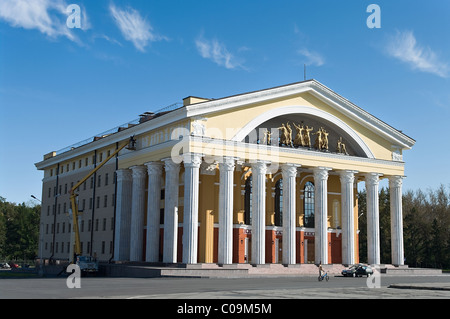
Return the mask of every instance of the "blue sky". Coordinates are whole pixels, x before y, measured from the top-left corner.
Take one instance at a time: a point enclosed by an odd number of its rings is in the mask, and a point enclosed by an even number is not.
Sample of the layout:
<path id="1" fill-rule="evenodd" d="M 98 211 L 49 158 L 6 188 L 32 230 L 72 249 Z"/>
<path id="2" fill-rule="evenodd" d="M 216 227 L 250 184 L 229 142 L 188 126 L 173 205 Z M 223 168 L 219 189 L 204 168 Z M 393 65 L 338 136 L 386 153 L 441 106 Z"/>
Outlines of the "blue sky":
<path id="1" fill-rule="evenodd" d="M 0 0 L 0 134 L 3 146 L 0 156 L 0 195 L 13 202 L 29 202 L 31 193 L 40 198 L 43 173 L 36 170 L 34 163 L 42 160 L 43 154 L 60 149 L 132 120 L 145 111 L 153 111 L 176 102 L 189 95 L 215 98 L 282 85 L 303 80 L 303 65 L 307 63 L 307 78 L 314 78 L 359 106 L 416 140 L 414 148 L 404 153 L 407 177 L 404 183 L 404 190 L 436 188 L 441 184 L 450 185 L 450 170 L 447 163 L 450 153 L 448 133 L 450 110 L 450 2 L 440 0 L 418 1 L 367 1 L 359 0 L 337 1 L 270 1 L 230 0 L 198 1 L 166 0 L 162 1 L 76 0 Z M 80 7 L 81 28 L 68 28 L 66 8 L 72 3 Z M 366 10 L 371 3 L 380 5 L 381 28 L 368 28 L 366 21 L 370 14 Z"/>

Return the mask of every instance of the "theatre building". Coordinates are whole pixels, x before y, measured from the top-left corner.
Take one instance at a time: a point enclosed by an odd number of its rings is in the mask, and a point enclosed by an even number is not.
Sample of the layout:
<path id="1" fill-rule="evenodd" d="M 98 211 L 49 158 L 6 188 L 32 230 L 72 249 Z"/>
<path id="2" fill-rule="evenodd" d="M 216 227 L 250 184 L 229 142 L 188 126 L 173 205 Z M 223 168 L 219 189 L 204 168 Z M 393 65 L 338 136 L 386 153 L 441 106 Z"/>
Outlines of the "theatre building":
<path id="1" fill-rule="evenodd" d="M 40 250 L 44 258 L 68 260 L 71 243 L 72 220 L 68 217 L 70 189 L 132 136 L 136 141 L 135 150 L 123 149 L 77 189 L 80 210 L 79 227 L 83 254 L 96 256 L 101 261 L 133 261 L 196 264 L 201 263 L 300 264 L 304 263 L 351 264 L 359 262 L 359 236 L 357 191 L 358 183 L 367 190 L 367 259 L 370 264 L 380 264 L 380 245 L 378 191 L 380 179 L 389 179 L 391 210 L 392 265 L 403 265 L 402 182 L 404 175 L 403 151 L 411 148 L 416 141 L 362 109 L 314 79 L 282 86 L 216 99 L 189 96 L 181 103 L 156 113 L 144 112 L 138 120 L 57 152 L 48 153 L 35 167 L 44 172 L 43 182 Z"/>

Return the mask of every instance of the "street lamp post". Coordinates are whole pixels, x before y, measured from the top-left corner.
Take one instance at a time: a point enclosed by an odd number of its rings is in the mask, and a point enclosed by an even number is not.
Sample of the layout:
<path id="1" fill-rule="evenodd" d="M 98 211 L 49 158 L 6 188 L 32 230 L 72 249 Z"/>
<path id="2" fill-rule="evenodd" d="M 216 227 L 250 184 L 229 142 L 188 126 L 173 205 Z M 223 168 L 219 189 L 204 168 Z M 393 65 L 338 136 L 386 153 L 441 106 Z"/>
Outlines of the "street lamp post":
<path id="1" fill-rule="evenodd" d="M 40 246 L 39 251 L 39 255 L 40 264 L 39 262 L 40 267 L 39 268 L 38 274 L 41 278 L 43 275 L 43 260 L 42 262 L 43 254 L 43 223 L 41 220 L 41 215 L 40 218 L 40 233 L 39 238 L 40 236 L 39 242 L 40 240 L 39 246 Z M 31 195 L 32 198 L 38 201 L 42 204 L 42 201 L 35 196 L 33 195 Z"/>

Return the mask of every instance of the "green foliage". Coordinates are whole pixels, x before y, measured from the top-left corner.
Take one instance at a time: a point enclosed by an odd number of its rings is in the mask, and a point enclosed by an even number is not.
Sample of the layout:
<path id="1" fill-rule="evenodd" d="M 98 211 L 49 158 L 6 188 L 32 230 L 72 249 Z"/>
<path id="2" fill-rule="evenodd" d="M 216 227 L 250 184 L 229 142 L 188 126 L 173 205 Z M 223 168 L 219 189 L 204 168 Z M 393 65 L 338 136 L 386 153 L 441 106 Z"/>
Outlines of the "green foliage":
<path id="1" fill-rule="evenodd" d="M 442 184 L 437 190 L 428 190 L 425 194 L 422 190 L 414 191 L 409 191 L 403 194 L 403 220 L 404 242 L 404 251 L 407 264 L 412 267 L 429 267 L 445 269 L 450 269 L 450 194 Z M 391 263 L 390 206 L 389 189 L 382 188 L 379 193 L 380 251 L 380 255 L 381 263 Z M 359 223 L 360 235 L 359 233 L 360 258 L 361 262 L 367 262 L 367 243 L 366 202 L 366 192 L 362 191 L 358 193 L 359 213 Z"/>
<path id="2" fill-rule="evenodd" d="M 0 196 L 0 260 L 19 259 L 34 259 L 37 254 L 39 234 L 40 214 L 40 206 L 29 207 L 24 204 L 18 204 L 7 202 L 6 199 Z"/>

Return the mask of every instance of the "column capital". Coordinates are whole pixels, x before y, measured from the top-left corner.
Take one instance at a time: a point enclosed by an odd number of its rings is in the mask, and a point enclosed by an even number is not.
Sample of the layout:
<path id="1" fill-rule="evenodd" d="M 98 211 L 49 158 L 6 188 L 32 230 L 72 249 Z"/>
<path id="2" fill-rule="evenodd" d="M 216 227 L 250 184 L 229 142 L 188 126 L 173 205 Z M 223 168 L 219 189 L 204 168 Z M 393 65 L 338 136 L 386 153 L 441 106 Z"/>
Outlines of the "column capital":
<path id="1" fill-rule="evenodd" d="M 130 169 L 119 169 L 116 171 L 117 181 L 130 181 L 132 180 L 132 176 L 131 171 Z"/>
<path id="2" fill-rule="evenodd" d="M 161 173 L 162 173 L 163 163 L 159 162 L 148 162 L 143 164 L 147 167 L 147 171 L 149 175 L 157 175 Z"/>
<path id="3" fill-rule="evenodd" d="M 220 163 L 219 161 L 219 168 L 220 170 L 229 171 L 233 171 L 235 167 L 235 158 L 231 157 L 223 157 L 223 159 Z"/>
<path id="4" fill-rule="evenodd" d="M 328 171 L 332 170 L 330 169 L 332 168 L 324 167 L 315 167 L 317 168 L 313 168 L 313 172 L 314 178 L 315 179 L 325 180 L 328 179 Z"/>
<path id="5" fill-rule="evenodd" d="M 367 184 L 374 186 L 377 186 L 379 183 L 379 177 L 383 175 L 384 174 L 379 173 L 371 172 L 373 173 L 368 173 L 364 174 L 366 183 Z"/>
<path id="6" fill-rule="evenodd" d="M 355 174 L 359 172 L 358 171 L 352 170 L 343 170 L 338 172 L 339 174 L 341 183 L 354 183 L 355 178 Z"/>
<path id="7" fill-rule="evenodd" d="M 404 176 L 390 176 L 388 177 L 389 181 L 389 187 L 392 188 L 397 187 L 401 187 L 403 183 Z"/>
<path id="8" fill-rule="evenodd" d="M 135 177 L 139 178 L 140 177 L 145 177 L 146 171 L 146 169 L 144 165 L 136 165 L 129 168 L 132 170 L 132 174 L 133 178 Z"/>
<path id="9" fill-rule="evenodd" d="M 179 170 L 180 168 L 180 164 L 173 161 L 172 158 L 168 157 L 170 158 L 165 158 L 161 160 L 164 162 L 164 167 L 166 171 L 170 171 Z"/>
<path id="10" fill-rule="evenodd" d="M 202 154 L 192 153 L 185 153 L 187 154 L 183 154 L 183 162 L 185 167 L 190 167 L 199 168 L 202 162 Z"/>
<path id="11" fill-rule="evenodd" d="M 271 162 L 263 161 L 257 161 L 252 163 L 251 164 L 251 168 L 253 173 L 266 174 L 267 169 L 267 165 Z"/>
<path id="12" fill-rule="evenodd" d="M 282 174 L 283 176 L 290 177 L 295 177 L 297 174 L 297 169 L 302 166 L 298 164 L 288 163 L 284 163 L 286 164 L 281 164 Z"/>

